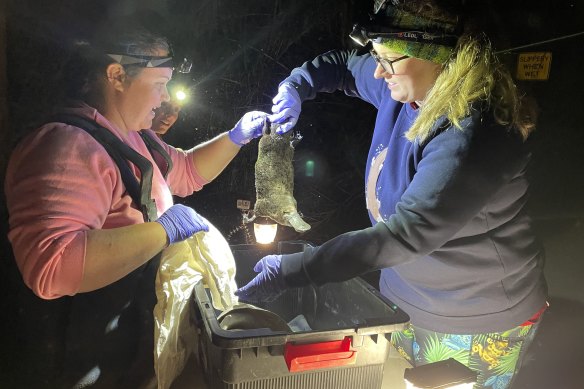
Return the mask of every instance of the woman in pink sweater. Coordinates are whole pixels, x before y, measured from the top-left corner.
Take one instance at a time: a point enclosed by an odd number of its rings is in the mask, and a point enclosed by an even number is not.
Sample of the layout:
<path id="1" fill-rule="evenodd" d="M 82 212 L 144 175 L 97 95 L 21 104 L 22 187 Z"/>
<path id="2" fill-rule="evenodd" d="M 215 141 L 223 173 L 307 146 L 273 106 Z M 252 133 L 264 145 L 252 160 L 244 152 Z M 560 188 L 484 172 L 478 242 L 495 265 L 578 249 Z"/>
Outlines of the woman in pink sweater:
<path id="1" fill-rule="evenodd" d="M 45 124 L 20 142 L 10 158 L 5 184 L 10 227 L 9 237 L 23 281 L 42 300 L 59 299 L 51 304 L 59 313 L 49 309 L 47 326 L 37 325 L 42 329 L 55 327 L 56 321 L 65 320 L 55 333 L 47 334 L 51 350 L 30 351 L 25 365 L 40 372 L 32 374 L 37 382 L 27 383 L 27 387 L 139 387 L 139 381 L 152 374 L 152 310 L 154 303 L 154 278 L 157 262 L 153 259 L 169 244 L 185 239 L 199 231 L 209 229 L 206 220 L 191 208 L 173 204 L 172 195 L 188 196 L 218 176 L 236 155 L 243 144 L 261 135 L 265 114 L 261 112 L 249 112 L 231 129 L 202 144 L 185 151 L 168 146 L 150 130 L 141 131 L 162 148 L 170 159 L 172 167 L 169 172 L 163 172 L 139 131 L 143 128 L 150 128 L 155 110 L 170 99 L 166 86 L 173 74 L 172 58 L 166 39 L 126 24 L 120 28 L 110 26 L 82 50 L 83 54 L 73 58 L 67 72 L 71 103 L 60 112 L 88 119 L 109 132 L 152 164 L 151 197 L 156 208 L 148 219 L 129 194 L 117 165 L 102 145 L 84 129 L 55 120 Z M 128 164 L 138 180 L 143 175 L 136 165 Z M 38 337 L 30 343 L 43 343 Z M 37 297 L 35 304 L 43 305 Z"/>

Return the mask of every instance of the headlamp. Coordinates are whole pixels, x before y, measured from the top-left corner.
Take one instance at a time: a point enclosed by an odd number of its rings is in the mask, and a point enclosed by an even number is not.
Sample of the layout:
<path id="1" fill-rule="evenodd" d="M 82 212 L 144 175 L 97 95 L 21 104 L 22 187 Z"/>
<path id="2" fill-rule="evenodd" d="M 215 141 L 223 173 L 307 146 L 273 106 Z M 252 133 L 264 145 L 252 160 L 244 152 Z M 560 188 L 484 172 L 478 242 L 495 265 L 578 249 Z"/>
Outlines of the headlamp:
<path id="1" fill-rule="evenodd" d="M 181 63 L 173 67 L 173 70 L 179 73 L 186 74 L 190 73 L 192 66 L 192 61 L 188 60 L 187 58 L 183 57 L 183 59 Z M 174 50 L 171 44 L 169 52 L 170 56 L 174 57 Z"/>
<path id="2" fill-rule="evenodd" d="M 360 24 L 354 24 L 353 29 L 349 35 L 350 38 L 354 41 L 361 46 L 365 47 L 369 42 L 369 38 L 366 30 L 359 25 Z"/>
<path id="3" fill-rule="evenodd" d="M 415 31 L 376 26 L 370 26 L 366 28 L 358 24 L 355 24 L 352 31 L 349 35 L 355 42 L 362 46 L 366 46 L 369 42 L 380 43 L 385 39 L 393 39 L 412 42 L 426 43 L 451 47 L 455 47 L 459 36 L 440 33 L 436 33 L 424 31 Z"/>
<path id="4" fill-rule="evenodd" d="M 187 58 L 183 58 L 183 60 L 178 66 L 174 68 L 175 71 L 185 74 L 190 73 L 192 66 L 192 61 L 188 60 Z"/>

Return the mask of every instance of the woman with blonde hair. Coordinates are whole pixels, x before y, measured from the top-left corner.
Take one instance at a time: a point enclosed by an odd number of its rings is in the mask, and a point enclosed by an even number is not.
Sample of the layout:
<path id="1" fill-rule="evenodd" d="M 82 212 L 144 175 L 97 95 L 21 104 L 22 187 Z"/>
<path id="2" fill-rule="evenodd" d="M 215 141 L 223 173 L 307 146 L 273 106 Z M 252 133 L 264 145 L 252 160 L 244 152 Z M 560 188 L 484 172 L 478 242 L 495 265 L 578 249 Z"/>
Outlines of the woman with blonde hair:
<path id="1" fill-rule="evenodd" d="M 392 341 L 400 353 L 414 366 L 454 358 L 478 372 L 476 388 L 488 387 L 505 388 L 509 386 L 536 331 L 541 315 L 547 306 L 547 288 L 543 273 L 544 253 L 533 232 L 525 209 L 528 187 L 526 176 L 529 154 L 525 141 L 535 126 L 509 73 L 498 60 L 486 35 L 476 29 L 464 6 L 454 1 L 379 1 L 375 2 L 375 15 L 367 25 L 355 27 L 350 37 L 370 50 L 364 54 L 354 51 L 330 51 L 297 68 L 280 85 L 269 120 L 280 125 L 279 132 L 289 131 L 297 122 L 303 101 L 314 98 L 316 93 L 340 90 L 373 104 L 378 110 L 365 173 L 366 204 L 373 227 L 340 235 L 315 248 L 308 248 L 302 253 L 264 256 L 255 267 L 259 274 L 237 292 L 241 299 L 252 301 L 275 298 L 286 288 L 342 281 L 375 270 L 381 270 L 380 292 L 409 314 L 411 320 L 407 330 L 393 334 Z"/>

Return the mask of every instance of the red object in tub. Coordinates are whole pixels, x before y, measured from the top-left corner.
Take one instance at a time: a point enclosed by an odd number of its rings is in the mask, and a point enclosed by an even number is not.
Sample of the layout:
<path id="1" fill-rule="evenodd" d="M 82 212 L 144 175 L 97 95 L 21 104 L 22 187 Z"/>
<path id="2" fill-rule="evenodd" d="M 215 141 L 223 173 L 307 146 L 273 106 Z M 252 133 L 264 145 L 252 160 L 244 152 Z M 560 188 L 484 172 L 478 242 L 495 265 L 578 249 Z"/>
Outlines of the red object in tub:
<path id="1" fill-rule="evenodd" d="M 350 365 L 355 364 L 357 351 L 350 349 L 351 345 L 351 339 L 345 336 L 344 340 L 296 345 L 289 343 L 285 345 L 284 355 L 289 371 L 295 372 Z"/>

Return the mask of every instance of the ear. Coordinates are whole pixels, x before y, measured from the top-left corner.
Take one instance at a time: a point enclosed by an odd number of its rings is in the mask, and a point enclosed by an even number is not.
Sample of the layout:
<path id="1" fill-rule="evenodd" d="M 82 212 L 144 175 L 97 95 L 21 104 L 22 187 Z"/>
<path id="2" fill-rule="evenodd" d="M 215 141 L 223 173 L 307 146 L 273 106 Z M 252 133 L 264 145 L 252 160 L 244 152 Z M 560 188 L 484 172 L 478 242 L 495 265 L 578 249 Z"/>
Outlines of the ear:
<path id="1" fill-rule="evenodd" d="M 106 73 L 108 84 L 118 91 L 123 92 L 124 90 L 124 81 L 126 78 L 126 74 L 124 69 L 122 65 L 117 63 L 109 64 L 106 70 Z"/>

